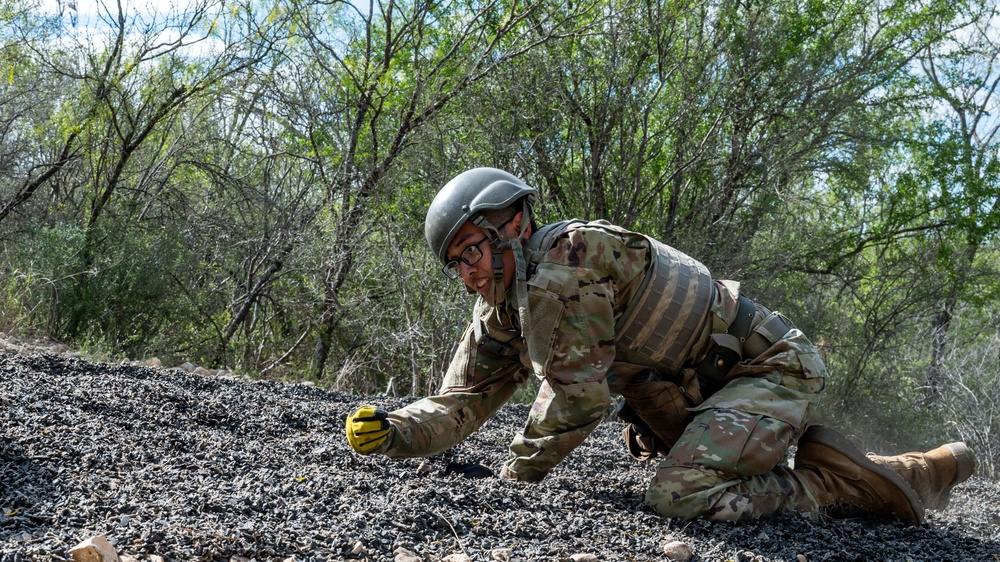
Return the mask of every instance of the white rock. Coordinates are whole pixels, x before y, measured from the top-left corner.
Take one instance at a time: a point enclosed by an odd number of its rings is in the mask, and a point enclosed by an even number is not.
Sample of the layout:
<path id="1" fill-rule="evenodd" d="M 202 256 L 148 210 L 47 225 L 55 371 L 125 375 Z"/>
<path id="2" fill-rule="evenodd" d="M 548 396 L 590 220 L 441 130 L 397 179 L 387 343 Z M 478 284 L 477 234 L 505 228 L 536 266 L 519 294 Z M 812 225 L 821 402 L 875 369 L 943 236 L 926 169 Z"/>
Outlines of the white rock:
<path id="1" fill-rule="evenodd" d="M 185 362 L 178 366 L 178 368 L 186 372 L 191 373 L 196 369 L 195 365 L 189 362 Z"/>
<path id="2" fill-rule="evenodd" d="M 195 375 L 206 376 L 214 376 L 216 372 L 212 370 L 199 366 L 194 369 L 193 372 Z"/>
<path id="3" fill-rule="evenodd" d="M 120 562 L 120 559 L 116 551 L 103 535 L 99 535 L 86 540 L 69 550 L 74 562 Z"/>
<path id="4" fill-rule="evenodd" d="M 570 559 L 574 562 L 599 562 L 597 556 L 591 553 L 578 553 L 570 556 Z"/>
<path id="5" fill-rule="evenodd" d="M 491 559 L 496 560 L 500 562 L 508 562 L 511 560 L 512 550 L 508 548 L 498 548 L 490 550 L 490 555 Z"/>
<path id="6" fill-rule="evenodd" d="M 467 554 L 463 553 L 455 553 L 447 556 L 442 559 L 442 562 L 471 562 L 471 558 Z"/>
<path id="7" fill-rule="evenodd" d="M 394 558 L 394 562 L 423 562 L 421 558 L 416 554 L 409 550 L 403 547 L 399 547 L 393 551 Z"/>
<path id="8" fill-rule="evenodd" d="M 360 555 L 361 553 L 365 552 L 365 548 L 363 543 L 360 540 L 355 542 L 352 548 L 352 555 Z"/>
<path id="9" fill-rule="evenodd" d="M 693 556 L 693 550 L 691 546 L 684 542 L 680 541 L 672 541 L 667 543 L 663 547 L 663 551 L 669 560 L 677 562 L 689 562 Z"/>
<path id="10" fill-rule="evenodd" d="M 149 367 L 158 368 L 162 367 L 161 360 L 157 357 L 152 357 L 146 360 L 142 363 Z"/>

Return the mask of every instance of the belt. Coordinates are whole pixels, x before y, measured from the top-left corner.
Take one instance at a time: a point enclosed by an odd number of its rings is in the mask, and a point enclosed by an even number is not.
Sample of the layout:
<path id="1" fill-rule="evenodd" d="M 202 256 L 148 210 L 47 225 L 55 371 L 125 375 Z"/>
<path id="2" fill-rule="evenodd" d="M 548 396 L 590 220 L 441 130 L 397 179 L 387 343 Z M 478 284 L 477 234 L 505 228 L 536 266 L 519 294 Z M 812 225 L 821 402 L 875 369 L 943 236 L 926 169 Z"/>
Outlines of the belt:
<path id="1" fill-rule="evenodd" d="M 739 294 L 737 315 L 725 333 L 711 334 L 712 343 L 704 359 L 696 368 L 703 398 L 706 398 L 725 385 L 728 374 L 744 357 L 753 358 L 758 356 L 788 333 L 794 327 L 789 320 L 779 313 L 770 311 L 764 307 L 756 304 L 745 296 Z M 759 311 L 763 319 L 755 323 Z"/>

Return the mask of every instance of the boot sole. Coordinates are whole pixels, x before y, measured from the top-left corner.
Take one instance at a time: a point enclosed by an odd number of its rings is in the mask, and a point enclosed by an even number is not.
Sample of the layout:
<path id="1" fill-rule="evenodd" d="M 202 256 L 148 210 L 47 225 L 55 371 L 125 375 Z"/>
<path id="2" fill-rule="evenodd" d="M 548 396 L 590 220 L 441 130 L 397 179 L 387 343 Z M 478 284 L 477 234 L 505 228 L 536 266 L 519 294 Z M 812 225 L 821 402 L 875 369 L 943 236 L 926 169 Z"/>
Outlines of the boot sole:
<path id="1" fill-rule="evenodd" d="M 916 493 L 895 471 L 877 464 L 870 459 L 845 437 L 838 432 L 829 428 L 821 426 L 810 426 L 798 441 L 817 443 L 832 448 L 864 469 L 877 474 L 890 482 L 904 495 L 912 510 L 916 520 L 906 522 L 918 524 L 923 524 L 925 519 L 925 512 L 923 504 Z"/>

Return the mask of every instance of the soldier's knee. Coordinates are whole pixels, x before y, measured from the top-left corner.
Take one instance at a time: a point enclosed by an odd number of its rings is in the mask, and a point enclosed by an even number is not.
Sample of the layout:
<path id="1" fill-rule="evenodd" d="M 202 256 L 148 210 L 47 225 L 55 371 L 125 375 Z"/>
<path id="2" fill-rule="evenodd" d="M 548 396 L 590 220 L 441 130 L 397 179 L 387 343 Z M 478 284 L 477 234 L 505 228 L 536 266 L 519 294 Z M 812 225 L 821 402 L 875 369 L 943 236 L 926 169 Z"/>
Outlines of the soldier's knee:
<path id="1" fill-rule="evenodd" d="M 727 479 L 718 471 L 695 464 L 672 464 L 668 459 L 661 463 L 645 494 L 645 504 L 666 517 L 693 518 L 708 514 L 716 502 L 717 496 L 725 491 Z"/>
<path id="2" fill-rule="evenodd" d="M 677 517 L 688 518 L 695 517 L 699 514 L 691 514 L 689 509 L 684 508 L 683 496 L 666 493 L 660 490 L 648 488 L 645 497 L 645 504 L 664 517 Z"/>

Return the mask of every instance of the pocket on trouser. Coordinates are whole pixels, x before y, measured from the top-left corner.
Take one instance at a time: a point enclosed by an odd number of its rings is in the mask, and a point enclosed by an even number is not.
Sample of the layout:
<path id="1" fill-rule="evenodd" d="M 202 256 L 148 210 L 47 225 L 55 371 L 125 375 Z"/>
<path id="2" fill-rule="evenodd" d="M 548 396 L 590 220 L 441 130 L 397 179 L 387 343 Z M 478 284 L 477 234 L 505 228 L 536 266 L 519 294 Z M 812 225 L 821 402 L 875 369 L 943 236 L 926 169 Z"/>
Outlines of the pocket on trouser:
<path id="1" fill-rule="evenodd" d="M 767 473 L 785 459 L 785 453 L 793 441 L 796 429 L 783 421 L 762 415 L 727 409 L 714 409 L 700 412 L 660 464 L 646 494 L 646 503 L 663 515 L 690 518 L 709 515 L 714 519 L 741 518 L 750 507 L 743 502 L 734 502 L 724 499 L 743 497 L 738 493 L 733 493 L 744 481 Z"/>
<path id="2" fill-rule="evenodd" d="M 664 463 L 698 466 L 717 471 L 723 474 L 725 478 L 755 476 L 769 471 L 785 458 L 787 450 L 795 438 L 796 428 L 776 418 L 729 409 L 713 409 L 699 413 L 671 449 Z"/>

